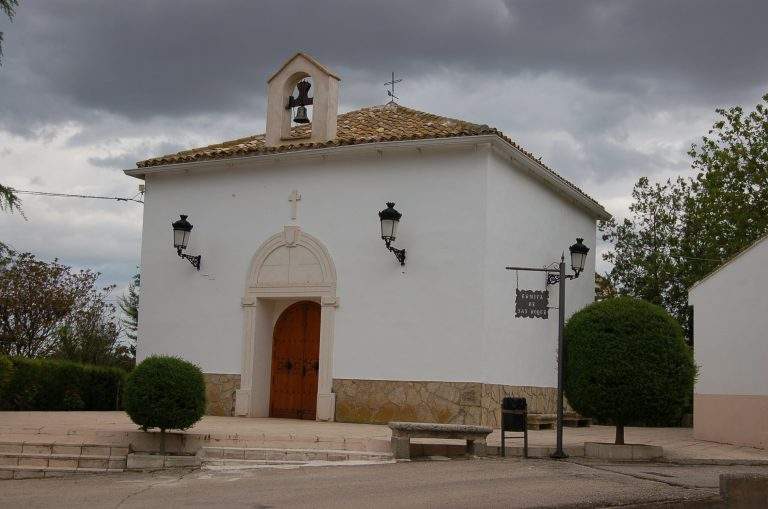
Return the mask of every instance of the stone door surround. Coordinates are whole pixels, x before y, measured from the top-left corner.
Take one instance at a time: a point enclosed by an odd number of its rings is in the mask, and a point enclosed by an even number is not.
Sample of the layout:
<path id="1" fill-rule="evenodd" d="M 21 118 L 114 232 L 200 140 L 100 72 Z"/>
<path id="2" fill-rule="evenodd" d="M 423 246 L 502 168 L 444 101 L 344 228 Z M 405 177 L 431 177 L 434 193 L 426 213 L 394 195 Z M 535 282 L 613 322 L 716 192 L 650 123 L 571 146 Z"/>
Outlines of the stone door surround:
<path id="1" fill-rule="evenodd" d="M 241 375 L 241 389 L 236 392 L 236 415 L 258 416 L 254 384 L 258 374 L 263 379 L 263 374 L 254 373 L 254 356 L 256 351 L 258 307 L 268 300 L 290 299 L 314 300 L 320 303 L 320 336 L 317 403 L 317 420 L 333 421 L 335 413 L 335 398 L 332 392 L 332 369 L 335 313 L 338 302 L 336 291 L 336 270 L 329 252 L 320 241 L 296 225 L 284 226 L 283 231 L 268 238 L 257 251 L 251 263 L 242 304 L 244 312 L 243 353 Z M 270 325 L 268 341 L 272 341 Z"/>

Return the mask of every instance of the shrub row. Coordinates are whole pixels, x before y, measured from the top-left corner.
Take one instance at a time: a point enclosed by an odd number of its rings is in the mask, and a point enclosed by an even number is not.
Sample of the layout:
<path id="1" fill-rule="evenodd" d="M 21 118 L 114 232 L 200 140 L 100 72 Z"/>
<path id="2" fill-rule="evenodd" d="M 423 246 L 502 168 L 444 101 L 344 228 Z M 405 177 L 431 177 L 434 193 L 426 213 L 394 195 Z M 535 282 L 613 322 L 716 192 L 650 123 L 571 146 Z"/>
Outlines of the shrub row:
<path id="1" fill-rule="evenodd" d="M 0 357 L 0 409 L 9 410 L 113 410 L 122 408 L 122 394 L 127 375 L 123 369 L 81 364 L 69 361 L 46 359 L 10 358 Z"/>

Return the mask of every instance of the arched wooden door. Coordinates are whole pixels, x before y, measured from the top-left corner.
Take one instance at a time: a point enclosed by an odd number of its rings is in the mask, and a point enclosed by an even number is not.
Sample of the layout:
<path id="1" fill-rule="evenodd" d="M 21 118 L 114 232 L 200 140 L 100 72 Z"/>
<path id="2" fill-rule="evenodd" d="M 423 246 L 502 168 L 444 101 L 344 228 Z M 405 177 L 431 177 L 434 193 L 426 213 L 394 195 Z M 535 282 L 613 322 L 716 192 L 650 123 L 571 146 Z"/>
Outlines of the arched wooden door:
<path id="1" fill-rule="evenodd" d="M 309 419 L 314 420 L 316 415 L 319 357 L 320 315 L 320 305 L 314 302 L 302 301 L 292 305 L 282 312 L 275 325 L 273 339 L 270 402 L 270 417 Z"/>

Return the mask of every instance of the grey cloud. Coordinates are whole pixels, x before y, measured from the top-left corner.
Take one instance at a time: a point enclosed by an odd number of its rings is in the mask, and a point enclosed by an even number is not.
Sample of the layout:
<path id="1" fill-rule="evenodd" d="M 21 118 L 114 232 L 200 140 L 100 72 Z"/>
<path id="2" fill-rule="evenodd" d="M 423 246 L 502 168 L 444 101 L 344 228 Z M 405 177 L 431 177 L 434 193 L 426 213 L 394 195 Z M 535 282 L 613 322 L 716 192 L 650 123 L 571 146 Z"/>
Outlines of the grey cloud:
<path id="1" fill-rule="evenodd" d="M 160 115 L 169 117 L 226 112 L 262 116 L 265 77 L 298 48 L 309 51 L 332 67 L 356 70 L 374 89 L 354 96 L 380 103 L 380 83 L 392 68 L 413 77 L 446 67 L 510 75 L 555 71 L 584 79 L 595 89 L 631 90 L 663 102 L 685 96 L 686 101 L 717 98 L 729 100 L 749 87 L 768 82 L 768 55 L 758 49 L 768 46 L 768 33 L 762 24 L 768 15 L 768 3 L 760 1 L 608 1 L 412 2 L 400 1 L 342 2 L 163 1 L 106 2 L 84 0 L 75 2 L 22 2 L 15 23 L 6 26 L 6 62 L 0 73 L 0 88 L 14 90 L 14 100 L 0 107 L 7 129 L 14 118 L 37 114 L 42 121 L 62 115 L 71 118 L 74 110 L 104 111 L 142 120 Z"/>
<path id="2" fill-rule="evenodd" d="M 768 88 L 768 32 L 764 27 L 768 6 L 764 0 L 638 0 L 412 1 L 400 0 L 303 2 L 296 0 L 265 1 L 137 0 L 129 2 L 23 0 L 12 24 L 0 18 L 0 30 L 5 33 L 3 65 L 0 69 L 0 140 L 7 131 L 21 137 L 0 148 L 0 181 L 30 182 L 36 188 L 68 192 L 70 185 L 86 183 L 93 194 L 133 195 L 137 182 L 110 170 L 132 167 L 136 160 L 264 131 L 264 83 L 271 72 L 298 49 L 309 52 L 342 75 L 341 110 L 385 102 L 383 83 L 393 70 L 406 79 L 401 85 L 402 104 L 441 114 L 494 125 L 601 200 L 621 201 L 631 190 L 632 180 L 641 175 L 669 175 L 685 168 L 684 152 L 691 140 L 704 133 L 714 107 L 740 104 L 750 108 Z M 5 240 L 48 258 L 57 256 L 74 265 L 102 268 L 106 280 L 126 284 L 138 261 L 141 213 L 111 204 L 26 197 L 24 206 L 30 221 L 0 216 Z M 53 141 L 65 125 L 77 126 L 60 148 Z M 67 179 L 63 179 L 56 154 L 66 155 Z M 11 168 L 4 161 L 19 161 L 23 152 L 29 165 Z M 658 146 L 637 144 L 638 135 L 658 141 Z M 53 164 L 45 165 L 34 161 L 44 152 Z M 666 115 L 677 120 L 667 124 L 653 119 Z"/>
<path id="3" fill-rule="evenodd" d="M 91 164 L 100 168 L 115 169 L 126 169 L 134 167 L 136 162 L 159 154 L 167 154 L 177 152 L 181 150 L 185 147 L 177 143 L 162 142 L 158 143 L 144 143 L 136 149 L 114 155 L 101 157 L 97 156 L 90 157 L 86 160 Z"/>

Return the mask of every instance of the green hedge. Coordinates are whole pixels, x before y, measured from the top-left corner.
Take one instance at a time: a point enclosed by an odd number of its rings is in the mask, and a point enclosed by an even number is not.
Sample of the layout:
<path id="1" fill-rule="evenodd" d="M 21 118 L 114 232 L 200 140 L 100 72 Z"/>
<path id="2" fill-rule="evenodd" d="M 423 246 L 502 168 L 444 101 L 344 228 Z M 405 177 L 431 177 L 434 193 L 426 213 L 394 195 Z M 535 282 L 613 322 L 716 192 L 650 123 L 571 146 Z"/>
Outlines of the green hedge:
<path id="1" fill-rule="evenodd" d="M 4 387 L 0 387 L 0 408 L 7 410 L 114 410 L 122 408 L 122 394 L 127 374 L 123 369 L 82 364 L 69 361 L 46 359 L 10 358 L 12 365 L 10 377 Z M 0 360 L 0 381 L 3 377 L 3 366 L 7 365 Z"/>
<path id="2" fill-rule="evenodd" d="M 13 374 L 13 364 L 9 358 L 0 355 L 0 398 L 2 396 L 4 389 L 9 382 Z"/>

